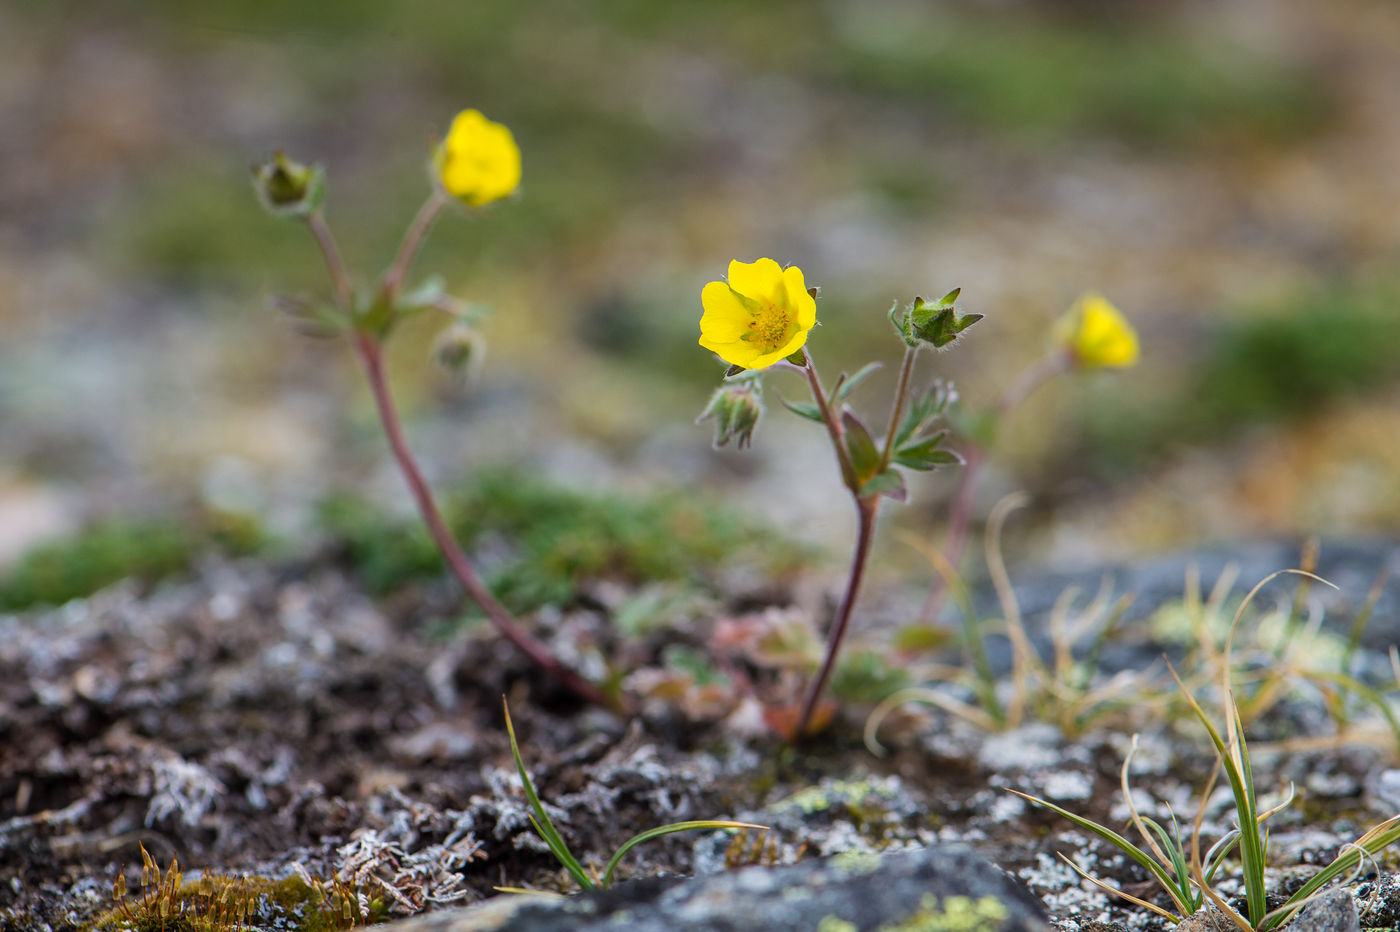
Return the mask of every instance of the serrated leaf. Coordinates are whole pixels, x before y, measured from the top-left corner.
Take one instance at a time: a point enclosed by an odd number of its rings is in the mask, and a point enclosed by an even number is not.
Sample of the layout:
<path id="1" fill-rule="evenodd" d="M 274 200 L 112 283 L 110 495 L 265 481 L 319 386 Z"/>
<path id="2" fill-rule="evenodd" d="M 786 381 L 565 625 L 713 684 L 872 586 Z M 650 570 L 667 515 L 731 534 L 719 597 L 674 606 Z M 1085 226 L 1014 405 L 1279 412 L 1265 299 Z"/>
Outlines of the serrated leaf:
<path id="1" fill-rule="evenodd" d="M 896 449 L 903 447 L 912 439 L 925 430 L 944 412 L 951 394 L 942 383 L 936 382 L 921 395 L 915 397 L 894 439 Z"/>
<path id="2" fill-rule="evenodd" d="M 879 470 L 880 454 L 868 429 L 855 413 L 848 407 L 842 411 L 842 422 L 845 429 L 846 444 L 856 476 L 857 483 L 862 484 Z"/>
<path id="3" fill-rule="evenodd" d="M 965 462 L 962 457 L 954 451 L 941 449 L 940 445 L 947 435 L 945 430 L 927 438 L 909 443 L 896 449 L 893 461 L 902 466 L 920 471 L 928 471 L 940 466 L 961 465 Z"/>
<path id="4" fill-rule="evenodd" d="M 848 377 L 843 372 L 833 390 L 832 403 L 838 402 L 846 398 L 857 384 L 866 378 L 872 373 L 883 366 L 878 362 L 872 362 L 867 364 Z"/>
<path id="5" fill-rule="evenodd" d="M 877 495 L 883 495 L 899 502 L 907 502 L 907 491 L 902 474 L 893 469 L 887 469 L 865 481 L 861 486 L 859 492 L 860 496 Z"/>
<path id="6" fill-rule="evenodd" d="M 790 402 L 779 393 L 777 396 L 781 404 L 794 414 L 818 423 L 824 422 L 820 409 L 815 403 L 805 402 Z"/>

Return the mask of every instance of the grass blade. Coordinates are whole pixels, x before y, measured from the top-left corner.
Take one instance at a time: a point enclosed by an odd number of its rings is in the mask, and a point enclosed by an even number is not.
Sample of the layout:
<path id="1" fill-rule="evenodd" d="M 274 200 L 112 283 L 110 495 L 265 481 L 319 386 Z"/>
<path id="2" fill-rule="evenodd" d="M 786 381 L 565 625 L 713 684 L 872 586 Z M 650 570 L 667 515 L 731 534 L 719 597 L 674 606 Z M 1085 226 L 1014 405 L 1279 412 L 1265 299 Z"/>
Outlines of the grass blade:
<path id="1" fill-rule="evenodd" d="M 596 889 L 597 885 L 570 851 L 548 816 L 523 763 L 507 702 L 503 699 L 506 725 L 512 752 L 532 812 L 531 821 L 537 832 L 545 841 L 556 858 L 584 889 Z"/>
<path id="2" fill-rule="evenodd" d="M 768 827 L 751 823 L 727 820 L 701 820 L 674 823 L 657 827 L 641 832 L 629 839 L 620 847 L 607 864 L 598 885 L 605 890 L 610 886 L 612 875 L 623 857 L 635 846 L 658 837 L 678 832 L 695 830 L 732 829 L 755 829 L 767 832 Z"/>

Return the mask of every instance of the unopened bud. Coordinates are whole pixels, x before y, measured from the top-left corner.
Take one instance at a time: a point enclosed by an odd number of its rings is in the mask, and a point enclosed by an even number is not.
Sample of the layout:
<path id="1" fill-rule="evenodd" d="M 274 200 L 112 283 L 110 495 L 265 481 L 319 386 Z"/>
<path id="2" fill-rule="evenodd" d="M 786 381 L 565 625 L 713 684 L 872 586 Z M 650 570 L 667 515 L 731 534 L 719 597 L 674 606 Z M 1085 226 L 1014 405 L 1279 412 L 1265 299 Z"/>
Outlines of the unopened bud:
<path id="1" fill-rule="evenodd" d="M 934 302 L 926 302 L 920 297 L 916 297 L 912 305 L 901 317 L 898 304 L 891 311 L 891 320 L 909 346 L 914 347 L 922 343 L 928 344 L 937 349 L 942 349 L 955 343 L 964 331 L 982 318 L 981 314 L 959 314 L 955 306 L 961 290 L 956 289 Z"/>
<path id="2" fill-rule="evenodd" d="M 450 372 L 468 375 L 480 366 L 485 355 L 486 345 L 481 333 L 469 323 L 459 321 L 452 324 L 442 331 L 435 344 L 433 353 L 437 363 Z"/>
<path id="3" fill-rule="evenodd" d="M 721 385 L 712 396 L 709 403 L 697 423 L 713 418 L 716 424 L 715 447 L 724 447 L 732 438 L 740 450 L 751 445 L 752 436 L 763 411 L 761 399 L 762 386 L 760 377 L 756 374 L 749 377 L 732 378 Z"/>
<path id="4" fill-rule="evenodd" d="M 306 165 L 291 160 L 283 152 L 277 152 L 268 161 L 253 167 L 253 184 L 260 201 L 269 212 L 279 216 L 306 217 L 321 205 L 324 194 L 324 173 L 320 165 Z"/>

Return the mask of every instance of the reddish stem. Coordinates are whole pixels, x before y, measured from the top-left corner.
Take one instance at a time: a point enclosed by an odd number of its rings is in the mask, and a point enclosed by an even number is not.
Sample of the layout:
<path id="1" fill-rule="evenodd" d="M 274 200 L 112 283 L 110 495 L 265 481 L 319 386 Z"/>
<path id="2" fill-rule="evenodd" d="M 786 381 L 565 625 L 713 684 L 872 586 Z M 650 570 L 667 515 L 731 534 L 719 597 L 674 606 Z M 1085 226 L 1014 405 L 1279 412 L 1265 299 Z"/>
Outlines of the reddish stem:
<path id="1" fill-rule="evenodd" d="M 821 697 L 832 674 L 846 632 L 868 560 L 879 501 L 879 496 L 856 497 L 858 520 L 857 539 L 846 587 L 829 635 L 825 656 L 817 676 L 811 681 L 793 734 L 796 739 L 806 734 Z"/>
<path id="2" fill-rule="evenodd" d="M 394 456 L 402 472 L 423 519 L 453 573 L 471 598 L 479 605 L 496 628 L 539 667 L 582 699 L 602 707 L 618 709 L 618 702 L 612 700 L 596 685 L 562 663 L 543 643 L 523 629 L 510 613 L 491 593 L 481 580 L 445 523 L 424 477 L 406 441 L 385 376 L 382 344 L 369 334 L 357 331 L 353 340 L 371 386 L 381 422 Z"/>

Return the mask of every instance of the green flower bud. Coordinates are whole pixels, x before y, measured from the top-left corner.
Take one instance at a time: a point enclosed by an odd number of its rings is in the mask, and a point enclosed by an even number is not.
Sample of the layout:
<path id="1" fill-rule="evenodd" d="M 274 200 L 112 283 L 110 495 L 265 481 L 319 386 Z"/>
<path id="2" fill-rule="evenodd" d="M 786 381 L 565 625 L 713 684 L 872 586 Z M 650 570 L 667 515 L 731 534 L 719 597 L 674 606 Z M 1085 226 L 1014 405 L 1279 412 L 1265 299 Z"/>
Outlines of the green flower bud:
<path id="1" fill-rule="evenodd" d="M 715 447 L 724 447 L 732 438 L 740 450 L 751 445 L 752 436 L 763 411 L 761 399 L 762 385 L 760 376 L 756 375 L 732 378 L 721 385 L 712 396 L 709 403 L 697 423 L 713 418 L 716 423 Z"/>
<path id="2" fill-rule="evenodd" d="M 458 321 L 443 329 L 434 346 L 433 355 L 438 364 L 450 372 L 469 375 L 479 368 L 485 356 L 486 344 L 480 332 L 470 324 L 464 321 Z"/>
<path id="3" fill-rule="evenodd" d="M 935 302 L 926 302 L 920 297 L 916 297 L 911 307 L 901 315 L 898 303 L 891 309 L 890 318 L 899 334 L 910 347 L 918 346 L 921 342 L 940 350 L 956 342 L 964 330 L 983 318 L 981 314 L 958 315 L 955 305 L 961 289 L 956 289 Z"/>
<path id="4" fill-rule="evenodd" d="M 264 208 L 274 215 L 303 218 L 309 215 L 320 206 L 324 196 L 324 172 L 320 165 L 306 165 L 293 161 L 280 151 L 265 163 L 252 167 L 254 190 Z"/>

